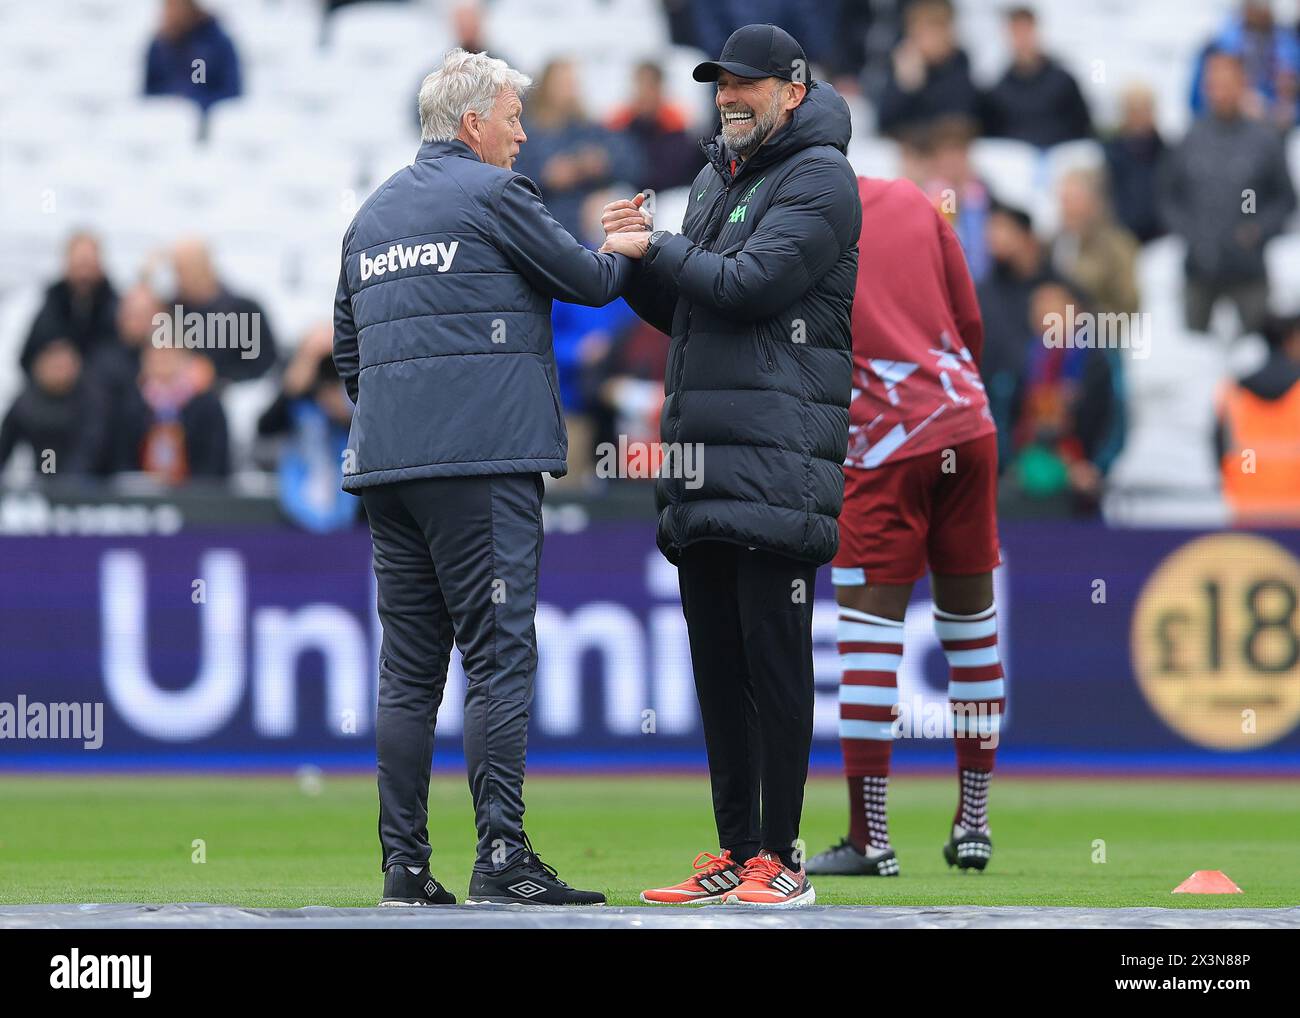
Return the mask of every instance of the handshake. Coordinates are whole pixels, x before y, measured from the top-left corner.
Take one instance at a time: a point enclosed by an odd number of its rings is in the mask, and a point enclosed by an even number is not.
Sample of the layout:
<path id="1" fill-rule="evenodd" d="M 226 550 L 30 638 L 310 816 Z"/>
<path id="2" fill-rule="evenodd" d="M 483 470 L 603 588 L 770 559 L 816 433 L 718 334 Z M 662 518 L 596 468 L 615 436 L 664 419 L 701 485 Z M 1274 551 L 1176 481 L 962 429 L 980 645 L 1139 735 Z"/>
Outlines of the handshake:
<path id="1" fill-rule="evenodd" d="M 647 195 L 643 192 L 638 194 L 631 200 L 623 199 L 609 203 L 604 208 L 601 221 L 606 236 L 600 252 L 622 254 L 630 258 L 639 259 L 644 255 L 649 243 L 652 222 L 650 213 L 641 209 Z"/>

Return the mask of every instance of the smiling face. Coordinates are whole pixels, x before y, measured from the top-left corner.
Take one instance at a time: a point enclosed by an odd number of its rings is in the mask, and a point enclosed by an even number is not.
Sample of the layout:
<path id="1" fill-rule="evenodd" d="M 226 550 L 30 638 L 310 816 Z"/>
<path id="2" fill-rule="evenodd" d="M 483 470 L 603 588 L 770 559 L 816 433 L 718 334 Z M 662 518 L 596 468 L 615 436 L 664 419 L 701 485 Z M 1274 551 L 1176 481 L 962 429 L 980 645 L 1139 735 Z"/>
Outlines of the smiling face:
<path id="1" fill-rule="evenodd" d="M 754 79 L 740 77 L 725 71 L 719 71 L 715 101 L 722 121 L 722 137 L 727 146 L 741 158 L 747 158 L 777 129 L 789 119 L 791 111 L 802 101 L 807 86 L 772 77 Z"/>

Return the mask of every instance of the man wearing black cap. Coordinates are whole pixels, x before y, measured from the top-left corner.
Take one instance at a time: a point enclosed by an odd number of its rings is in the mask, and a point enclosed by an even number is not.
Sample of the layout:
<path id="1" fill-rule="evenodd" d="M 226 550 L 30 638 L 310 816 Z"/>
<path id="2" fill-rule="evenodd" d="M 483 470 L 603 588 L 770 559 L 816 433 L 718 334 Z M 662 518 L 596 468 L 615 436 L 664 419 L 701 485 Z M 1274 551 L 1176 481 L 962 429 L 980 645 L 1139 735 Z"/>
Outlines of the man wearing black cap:
<path id="1" fill-rule="evenodd" d="M 695 874 L 680 884 L 645 891 L 643 901 L 659 903 L 727 902 L 780 908 L 811 904 L 815 896 L 803 870 L 798 831 L 813 723 L 812 606 L 815 572 L 837 549 L 852 370 L 850 313 L 854 291 L 861 210 L 854 174 L 844 154 L 851 134 L 848 107 L 828 83 L 811 80 L 803 50 L 789 34 L 772 25 L 749 25 L 731 34 L 720 57 L 695 68 L 696 80 L 714 82 L 722 133 L 704 146 L 709 159 L 693 186 L 681 235 L 656 230 L 624 296 L 643 319 L 671 336 L 661 426 L 667 451 L 695 444 L 702 477 L 684 479 L 669 456 L 657 484 L 659 548 L 677 566 L 709 761 L 720 854 L 700 853 Z M 607 205 L 603 219 L 607 235 L 646 229 L 646 220 L 635 199 Z"/>

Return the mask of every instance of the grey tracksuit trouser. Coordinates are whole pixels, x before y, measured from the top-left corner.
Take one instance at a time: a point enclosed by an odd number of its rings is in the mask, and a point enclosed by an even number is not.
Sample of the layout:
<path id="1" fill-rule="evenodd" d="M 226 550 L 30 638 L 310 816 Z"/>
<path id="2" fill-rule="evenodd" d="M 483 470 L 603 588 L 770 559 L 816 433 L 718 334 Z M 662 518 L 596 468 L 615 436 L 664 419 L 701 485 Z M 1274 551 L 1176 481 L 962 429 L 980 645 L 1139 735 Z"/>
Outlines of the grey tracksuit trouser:
<path id="1" fill-rule="evenodd" d="M 382 866 L 426 864 L 430 855 L 427 800 L 436 716 L 443 694 L 453 640 L 461 649 L 467 684 L 464 707 L 464 748 L 478 832 L 476 870 L 491 871 L 509 865 L 523 848 L 523 787 L 528 719 L 537 664 L 534 618 L 542 539 L 541 506 L 543 487 L 540 473 L 420 479 L 366 488 L 361 493 L 371 529 L 379 615 L 383 630 L 376 725 Z"/>

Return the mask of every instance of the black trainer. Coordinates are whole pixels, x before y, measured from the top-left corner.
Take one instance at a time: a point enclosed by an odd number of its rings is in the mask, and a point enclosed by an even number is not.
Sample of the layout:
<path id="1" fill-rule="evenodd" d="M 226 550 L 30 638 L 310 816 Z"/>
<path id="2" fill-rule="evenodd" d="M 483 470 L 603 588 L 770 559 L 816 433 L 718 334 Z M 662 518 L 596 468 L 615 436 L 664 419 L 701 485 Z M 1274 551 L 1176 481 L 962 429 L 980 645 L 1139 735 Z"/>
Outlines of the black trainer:
<path id="1" fill-rule="evenodd" d="M 896 855 L 892 849 L 869 849 L 865 852 L 859 852 L 847 836 L 840 843 L 809 859 L 804 866 L 808 875 L 877 876 L 898 876 L 900 871 Z"/>
<path id="2" fill-rule="evenodd" d="M 396 864 L 385 872 L 384 895 L 379 903 L 379 907 L 413 907 L 443 905 L 455 905 L 457 901 L 454 895 L 435 880 L 426 866 L 417 874 L 411 874 L 405 865 Z"/>
<path id="3" fill-rule="evenodd" d="M 950 867 L 956 866 L 963 870 L 972 869 L 984 871 L 991 857 L 992 847 L 991 838 L 986 834 L 974 831 L 967 831 L 960 826 L 954 825 L 949 841 L 943 847 L 944 857 Z"/>
<path id="4" fill-rule="evenodd" d="M 473 872 L 465 904 L 519 904 L 565 906 L 582 906 L 605 905 L 605 896 L 598 892 L 573 889 L 558 877 L 557 871 L 538 858 L 525 834 L 524 841 L 527 850 L 507 869 L 493 873 Z"/>

